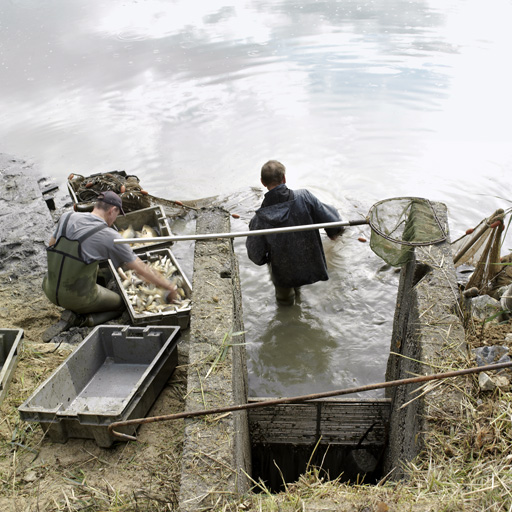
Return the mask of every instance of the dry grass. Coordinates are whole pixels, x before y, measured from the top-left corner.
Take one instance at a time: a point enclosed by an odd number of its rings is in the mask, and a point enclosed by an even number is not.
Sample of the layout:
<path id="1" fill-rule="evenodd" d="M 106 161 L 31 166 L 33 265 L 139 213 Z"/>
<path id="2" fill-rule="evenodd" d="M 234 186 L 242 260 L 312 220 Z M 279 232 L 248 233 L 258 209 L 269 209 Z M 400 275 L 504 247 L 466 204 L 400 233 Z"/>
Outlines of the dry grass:
<path id="1" fill-rule="evenodd" d="M 183 421 L 175 422 L 171 425 L 144 426 L 139 431 L 137 443 L 115 443 L 111 449 L 101 449 L 91 440 L 80 440 L 70 439 L 66 444 L 55 444 L 48 440 L 38 425 L 20 421 L 17 408 L 43 380 L 47 378 L 67 356 L 69 352 L 61 349 L 52 352 L 53 346 L 27 343 L 22 350 L 20 361 L 7 397 L 1 408 L 2 418 L 0 422 L 0 511 L 53 511 L 136 511 L 175 510 L 177 506 L 181 467 L 181 449 L 183 433 Z M 182 368 L 178 368 L 151 412 L 161 414 L 157 407 L 173 407 L 175 412 L 182 410 L 186 379 Z"/>
<path id="2" fill-rule="evenodd" d="M 457 381 L 457 386 L 466 386 L 471 393 L 465 395 L 460 405 L 464 420 L 452 414 L 429 419 L 436 424 L 426 442 L 426 449 L 414 462 L 407 465 L 408 482 L 394 482 L 383 480 L 377 486 L 344 484 L 339 481 L 327 481 L 319 468 L 311 468 L 294 483 L 286 485 L 286 491 L 272 495 L 262 482 L 254 482 L 254 492 L 238 502 L 225 505 L 217 510 L 227 511 L 242 510 L 265 511 L 335 511 L 339 512 L 436 511 L 496 512 L 512 510 L 512 397 L 510 393 L 497 390 L 492 393 L 480 393 L 476 377 L 465 377 Z"/>
<path id="3" fill-rule="evenodd" d="M 426 435 L 423 453 L 406 466 L 407 481 L 395 482 L 383 480 L 377 486 L 347 485 L 337 481 L 326 481 L 318 468 L 311 468 L 295 483 L 286 485 L 286 491 L 272 495 L 261 482 L 254 482 L 254 493 L 237 503 L 229 504 L 218 510 L 291 511 L 335 511 L 382 512 L 398 510 L 423 511 L 440 511 L 491 512 L 512 511 L 512 394 L 509 390 L 482 391 L 478 384 L 478 374 L 426 385 L 419 393 L 434 392 L 439 401 L 428 408 L 429 431 Z M 475 366 L 470 349 L 486 345 L 512 345 L 512 340 L 506 340 L 506 335 L 512 332 L 512 323 L 498 325 L 489 323 L 475 325 L 464 311 L 458 313 L 465 319 L 466 339 L 469 349 L 466 359 L 454 349 L 452 359 L 444 358 L 442 371 Z M 453 390 L 460 399 L 455 407 L 444 407 L 443 396 L 450 395 Z M 445 347 L 450 347 L 450 333 L 446 332 Z"/>

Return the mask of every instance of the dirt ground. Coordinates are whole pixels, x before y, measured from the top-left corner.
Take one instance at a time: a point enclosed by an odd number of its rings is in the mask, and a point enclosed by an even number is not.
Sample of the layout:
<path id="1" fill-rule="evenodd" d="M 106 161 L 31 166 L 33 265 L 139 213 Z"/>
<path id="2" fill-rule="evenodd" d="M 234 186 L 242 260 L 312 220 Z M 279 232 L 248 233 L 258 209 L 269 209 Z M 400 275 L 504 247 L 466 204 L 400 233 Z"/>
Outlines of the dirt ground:
<path id="1" fill-rule="evenodd" d="M 1 407 L 0 436 L 0 511 L 106 510 L 115 505 L 115 510 L 165 510 L 176 505 L 179 485 L 181 443 L 183 422 L 163 422 L 144 425 L 138 431 L 138 441 L 132 443 L 118 442 L 109 449 L 99 448 L 93 440 L 70 439 L 64 444 L 54 443 L 47 439 L 39 425 L 20 421 L 17 409 L 70 353 L 70 346 L 40 343 L 42 331 L 59 319 L 58 308 L 52 306 L 37 288 L 29 285 L 28 291 L 19 283 L 15 286 L 4 286 L 0 291 L 0 325 L 23 329 L 24 333 L 17 367 L 6 398 Z M 183 410 L 186 375 L 185 368 L 178 367 L 149 413 L 153 415 L 169 414 Z M 27 305 L 27 296 L 33 298 Z"/>

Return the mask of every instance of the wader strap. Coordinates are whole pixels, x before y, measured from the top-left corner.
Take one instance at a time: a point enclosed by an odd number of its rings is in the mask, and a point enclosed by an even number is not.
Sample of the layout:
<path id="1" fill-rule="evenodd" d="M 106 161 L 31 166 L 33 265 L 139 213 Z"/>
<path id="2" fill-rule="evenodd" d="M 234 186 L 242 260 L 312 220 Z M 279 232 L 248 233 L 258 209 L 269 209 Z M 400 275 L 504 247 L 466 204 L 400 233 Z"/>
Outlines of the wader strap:
<path id="1" fill-rule="evenodd" d="M 96 233 L 102 230 L 103 229 L 107 228 L 107 226 L 102 224 L 103 225 L 97 226 L 88 232 L 83 235 L 79 238 L 77 240 L 80 244 L 85 240 Z"/>
<path id="2" fill-rule="evenodd" d="M 84 240 L 85 240 L 96 233 L 107 227 L 104 223 L 100 225 L 95 227 L 90 230 L 77 239 L 75 240 L 79 242 L 80 245 Z M 61 236 L 63 236 L 67 238 L 66 235 L 67 225 L 69 220 L 71 216 L 72 211 L 65 219 L 62 227 Z"/>
<path id="3" fill-rule="evenodd" d="M 65 219 L 62 228 L 61 232 L 61 236 L 64 235 L 65 237 L 66 233 L 67 225 L 70 218 L 72 212 L 70 212 Z"/>
<path id="4" fill-rule="evenodd" d="M 107 226 L 103 225 L 95 227 L 83 235 L 79 238 L 72 241 L 77 241 L 79 244 L 79 251 L 81 254 L 81 248 L 80 244 L 88 238 L 98 232 L 107 227 Z M 83 259 L 57 249 L 56 248 L 58 242 L 53 246 L 45 249 L 54 253 L 63 255 L 64 257 L 68 257 L 79 261 L 83 261 Z M 64 220 L 63 229 L 61 233 L 61 237 L 68 238 L 65 235 L 65 230 L 69 217 Z"/>
<path id="5" fill-rule="evenodd" d="M 48 248 L 47 250 L 62 256 L 61 260 L 57 279 L 55 297 L 57 305 L 60 305 L 59 302 L 58 296 L 61 283 L 63 269 L 66 258 L 71 258 L 82 262 L 86 264 L 83 259 L 62 251 L 56 249 L 54 248 L 58 245 L 58 241 L 53 248 Z M 78 242 L 78 252 L 81 257 L 81 243 L 87 239 L 91 236 L 107 227 L 105 224 L 100 224 L 102 225 L 96 226 L 74 241 Z M 65 218 L 61 233 L 61 237 L 63 236 L 65 239 L 67 225 L 71 214 Z"/>

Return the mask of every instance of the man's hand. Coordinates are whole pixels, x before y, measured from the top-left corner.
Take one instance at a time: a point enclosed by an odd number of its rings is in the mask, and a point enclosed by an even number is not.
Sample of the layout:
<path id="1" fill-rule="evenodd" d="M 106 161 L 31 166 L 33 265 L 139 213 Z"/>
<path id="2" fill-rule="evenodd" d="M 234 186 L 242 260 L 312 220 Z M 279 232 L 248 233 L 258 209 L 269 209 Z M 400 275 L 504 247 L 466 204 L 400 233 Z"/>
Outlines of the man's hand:
<path id="1" fill-rule="evenodd" d="M 345 230 L 345 228 L 343 227 L 341 227 L 339 232 L 332 236 L 328 235 L 329 238 L 334 241 L 338 239 L 338 238 L 342 236 Z"/>
<path id="2" fill-rule="evenodd" d="M 168 295 L 170 300 L 166 299 L 169 302 L 173 302 L 180 298 L 177 290 L 177 286 L 166 279 L 160 274 L 155 271 L 145 263 L 138 257 L 132 262 L 126 264 L 126 267 L 133 270 L 143 279 L 154 284 L 158 287 L 168 290 Z"/>
<path id="3" fill-rule="evenodd" d="M 178 302 L 180 296 L 179 295 L 178 291 L 177 286 L 171 283 L 170 282 L 170 286 L 167 289 L 167 291 L 164 297 L 165 298 L 165 302 L 169 304 Z"/>

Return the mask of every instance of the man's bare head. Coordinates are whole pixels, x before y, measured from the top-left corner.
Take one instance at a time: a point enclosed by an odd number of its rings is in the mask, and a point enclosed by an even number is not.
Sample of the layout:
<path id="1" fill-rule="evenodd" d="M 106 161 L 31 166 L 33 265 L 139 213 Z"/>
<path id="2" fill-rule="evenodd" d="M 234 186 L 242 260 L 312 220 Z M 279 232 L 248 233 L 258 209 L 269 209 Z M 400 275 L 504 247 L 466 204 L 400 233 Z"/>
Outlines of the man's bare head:
<path id="1" fill-rule="evenodd" d="M 261 181 L 264 186 L 268 188 L 273 188 L 281 184 L 286 182 L 285 175 L 286 169 L 284 165 L 278 161 L 274 160 L 271 160 L 264 164 L 261 170 Z"/>

